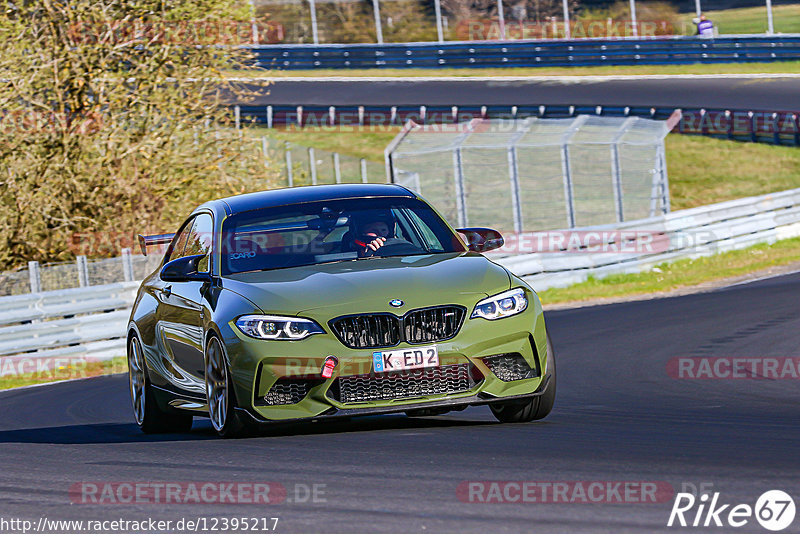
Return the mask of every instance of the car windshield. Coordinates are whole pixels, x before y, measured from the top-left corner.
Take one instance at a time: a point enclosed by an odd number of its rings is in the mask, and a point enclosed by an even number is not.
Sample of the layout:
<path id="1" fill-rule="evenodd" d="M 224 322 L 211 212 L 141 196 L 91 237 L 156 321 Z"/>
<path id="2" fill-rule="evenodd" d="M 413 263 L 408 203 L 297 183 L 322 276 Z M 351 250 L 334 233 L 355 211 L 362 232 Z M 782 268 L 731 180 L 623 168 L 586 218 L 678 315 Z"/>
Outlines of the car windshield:
<path id="1" fill-rule="evenodd" d="M 223 224 L 221 249 L 223 274 L 274 269 L 378 257 L 463 252 L 467 249 L 458 237 L 429 205 L 415 198 L 358 198 L 332 201 L 315 202 L 255 210 L 235 214 L 227 218 Z M 373 251 L 366 245 L 377 237 L 382 237 L 382 245 Z"/>

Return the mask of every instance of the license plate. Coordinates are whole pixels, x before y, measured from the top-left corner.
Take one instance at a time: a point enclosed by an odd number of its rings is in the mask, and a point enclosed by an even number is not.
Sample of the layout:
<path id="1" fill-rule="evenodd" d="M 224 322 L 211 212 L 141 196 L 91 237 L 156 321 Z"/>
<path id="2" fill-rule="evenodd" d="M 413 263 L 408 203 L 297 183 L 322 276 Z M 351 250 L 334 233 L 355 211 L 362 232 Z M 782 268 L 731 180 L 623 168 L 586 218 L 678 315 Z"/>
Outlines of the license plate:
<path id="1" fill-rule="evenodd" d="M 430 367 L 435 367 L 439 366 L 438 350 L 436 346 L 432 346 L 420 347 L 387 351 L 377 351 L 373 352 L 373 370 L 377 373 L 396 371 L 400 371 Z"/>

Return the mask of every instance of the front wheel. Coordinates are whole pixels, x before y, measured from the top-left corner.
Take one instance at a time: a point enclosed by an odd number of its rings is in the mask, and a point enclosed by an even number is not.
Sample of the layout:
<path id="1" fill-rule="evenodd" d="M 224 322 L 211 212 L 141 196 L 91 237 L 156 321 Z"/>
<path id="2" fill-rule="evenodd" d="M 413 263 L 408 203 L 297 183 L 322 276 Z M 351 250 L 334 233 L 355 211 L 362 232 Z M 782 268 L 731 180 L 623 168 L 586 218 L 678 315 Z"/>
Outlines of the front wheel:
<path id="1" fill-rule="evenodd" d="M 490 408 L 498 421 L 505 423 L 517 423 L 543 419 L 550 413 L 554 405 L 556 392 L 556 360 L 549 334 L 547 334 L 547 374 L 550 378 L 546 391 L 540 395 L 524 401 L 513 401 L 490 404 Z"/>
<path id="2" fill-rule="evenodd" d="M 243 437 L 248 433 L 247 425 L 235 408 L 236 403 L 223 347 L 221 343 L 217 337 L 213 336 L 209 339 L 206 350 L 205 386 L 209 415 L 213 428 L 222 437 L 228 438 Z"/>
<path id="3" fill-rule="evenodd" d="M 134 334 L 129 341 L 127 354 L 129 381 L 129 387 L 134 415 L 137 424 L 144 433 L 188 432 L 191 428 L 193 418 L 191 414 L 173 413 L 164 412 L 159 407 L 154 396 L 152 386 L 149 379 L 142 346 L 138 338 Z"/>

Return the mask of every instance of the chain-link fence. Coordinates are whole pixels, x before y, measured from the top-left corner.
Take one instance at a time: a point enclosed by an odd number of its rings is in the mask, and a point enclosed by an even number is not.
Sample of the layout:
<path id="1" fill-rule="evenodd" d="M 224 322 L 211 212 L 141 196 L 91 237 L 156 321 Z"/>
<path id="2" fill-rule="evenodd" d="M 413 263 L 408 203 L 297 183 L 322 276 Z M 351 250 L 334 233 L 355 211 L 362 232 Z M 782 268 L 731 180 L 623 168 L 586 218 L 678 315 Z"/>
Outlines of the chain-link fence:
<path id="1" fill-rule="evenodd" d="M 393 181 L 418 192 L 439 209 L 447 220 L 457 226 L 486 226 L 509 232 L 534 231 L 589 226 L 643 218 L 669 212 L 668 182 L 663 140 L 670 129 L 666 122 L 633 117 L 623 118 L 581 115 L 572 119 L 477 120 L 450 126 L 421 126 L 410 122 L 388 149 L 388 162 Z"/>
<path id="2" fill-rule="evenodd" d="M 382 183 L 387 180 L 383 163 L 297 144 L 287 141 L 276 140 L 265 136 L 257 140 L 264 155 L 280 171 L 286 187 L 342 183 Z"/>
<path id="3" fill-rule="evenodd" d="M 800 33 L 800 2 L 792 0 L 704 0 L 661 2 L 629 0 L 604 1 L 542 0 L 465 2 L 460 0 L 436 0 L 432 3 L 418 0 L 254 0 L 254 17 L 272 29 L 260 43 L 313 44 L 385 43 L 581 38 L 612 38 L 699 35 L 706 37 L 724 35 Z"/>

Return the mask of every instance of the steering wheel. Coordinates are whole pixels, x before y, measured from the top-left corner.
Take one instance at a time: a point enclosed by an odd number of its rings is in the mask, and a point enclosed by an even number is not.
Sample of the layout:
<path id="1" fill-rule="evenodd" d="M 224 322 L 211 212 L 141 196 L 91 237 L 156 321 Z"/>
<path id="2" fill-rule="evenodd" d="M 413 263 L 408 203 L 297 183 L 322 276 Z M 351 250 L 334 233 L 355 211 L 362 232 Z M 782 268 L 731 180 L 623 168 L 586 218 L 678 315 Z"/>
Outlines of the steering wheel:
<path id="1" fill-rule="evenodd" d="M 363 257 L 384 256 L 394 256 L 408 254 L 417 254 L 421 252 L 421 249 L 404 239 L 398 238 L 387 238 L 384 244 L 375 251 L 367 248 L 363 256 Z"/>

